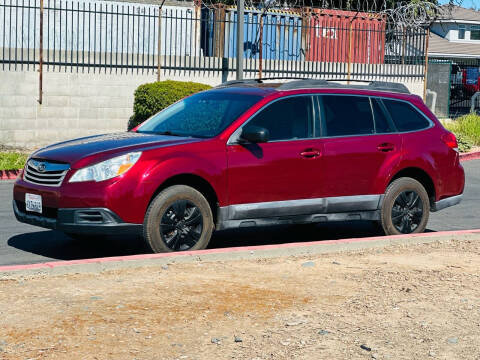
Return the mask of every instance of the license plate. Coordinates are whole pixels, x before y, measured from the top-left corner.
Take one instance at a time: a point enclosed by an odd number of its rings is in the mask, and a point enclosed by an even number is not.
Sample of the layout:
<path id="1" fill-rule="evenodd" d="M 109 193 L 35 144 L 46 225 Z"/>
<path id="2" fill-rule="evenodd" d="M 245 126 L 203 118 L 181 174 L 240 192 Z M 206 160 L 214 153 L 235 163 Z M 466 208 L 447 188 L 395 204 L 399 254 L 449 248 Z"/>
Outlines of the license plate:
<path id="1" fill-rule="evenodd" d="M 32 212 L 42 213 L 42 199 L 40 195 L 26 193 L 25 198 L 26 210 Z"/>

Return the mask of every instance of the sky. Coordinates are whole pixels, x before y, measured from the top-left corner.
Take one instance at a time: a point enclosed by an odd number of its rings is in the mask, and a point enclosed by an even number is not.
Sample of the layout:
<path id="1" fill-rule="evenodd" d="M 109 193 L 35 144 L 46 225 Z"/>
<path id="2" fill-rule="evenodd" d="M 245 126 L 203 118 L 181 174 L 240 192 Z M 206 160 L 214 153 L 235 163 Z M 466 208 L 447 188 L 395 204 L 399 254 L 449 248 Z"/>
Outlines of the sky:
<path id="1" fill-rule="evenodd" d="M 480 7 L 480 0 L 463 0 L 461 6 L 466 8 L 475 7 Z M 445 4 L 449 2 L 449 0 L 439 0 L 440 5 L 441 4 Z M 458 2 L 458 1 L 459 0 L 455 1 Z"/>

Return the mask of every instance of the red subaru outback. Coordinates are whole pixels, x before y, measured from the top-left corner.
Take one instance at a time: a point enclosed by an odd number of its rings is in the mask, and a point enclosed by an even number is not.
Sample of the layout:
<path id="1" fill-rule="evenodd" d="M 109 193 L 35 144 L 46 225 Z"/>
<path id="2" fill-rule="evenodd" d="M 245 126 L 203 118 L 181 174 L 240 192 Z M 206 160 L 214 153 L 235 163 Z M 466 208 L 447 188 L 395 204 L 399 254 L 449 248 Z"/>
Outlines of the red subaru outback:
<path id="1" fill-rule="evenodd" d="M 367 85 L 343 85 L 323 80 L 300 80 L 281 83 L 251 81 L 227 82 L 214 89 L 193 95 L 178 102 L 155 115 L 132 132 L 88 137 L 52 145 L 33 153 L 15 184 L 13 208 L 18 221 L 59 230 L 73 236 L 94 234 L 141 233 L 154 252 L 162 252 L 206 248 L 214 230 L 250 226 L 352 220 L 379 221 L 386 234 L 422 233 L 426 227 L 430 212 L 460 203 L 464 187 L 464 171 L 460 164 L 456 138 L 443 127 L 418 96 L 413 95 L 401 84 L 372 82 Z"/>

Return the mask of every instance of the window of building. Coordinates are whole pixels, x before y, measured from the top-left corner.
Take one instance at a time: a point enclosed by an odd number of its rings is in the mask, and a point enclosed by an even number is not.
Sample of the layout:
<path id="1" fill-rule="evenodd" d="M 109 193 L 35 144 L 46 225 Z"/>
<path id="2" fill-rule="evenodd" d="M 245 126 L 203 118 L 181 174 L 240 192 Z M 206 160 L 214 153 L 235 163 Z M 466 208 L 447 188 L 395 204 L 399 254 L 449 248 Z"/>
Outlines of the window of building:
<path id="1" fill-rule="evenodd" d="M 471 32 L 470 39 L 473 40 L 480 40 L 480 25 L 472 25 L 471 28 Z"/>
<path id="2" fill-rule="evenodd" d="M 465 39 L 466 26 L 464 25 L 458 25 L 458 39 Z"/>

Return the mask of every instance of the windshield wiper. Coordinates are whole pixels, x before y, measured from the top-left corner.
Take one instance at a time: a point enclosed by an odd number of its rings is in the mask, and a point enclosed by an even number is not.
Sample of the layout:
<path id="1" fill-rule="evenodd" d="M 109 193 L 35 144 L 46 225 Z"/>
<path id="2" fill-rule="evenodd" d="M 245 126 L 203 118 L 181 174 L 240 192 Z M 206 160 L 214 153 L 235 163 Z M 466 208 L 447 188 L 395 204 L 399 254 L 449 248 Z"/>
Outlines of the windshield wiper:
<path id="1" fill-rule="evenodd" d="M 181 134 L 166 130 L 167 131 L 138 131 L 138 133 L 152 134 L 159 135 L 175 136 L 179 137 L 194 138 L 210 138 L 210 136 L 202 135 L 201 135 Z"/>
<path id="2" fill-rule="evenodd" d="M 189 136 L 177 133 L 170 131 L 145 131 L 145 133 L 149 133 L 159 135 L 175 136 L 182 137 L 187 137 Z"/>

